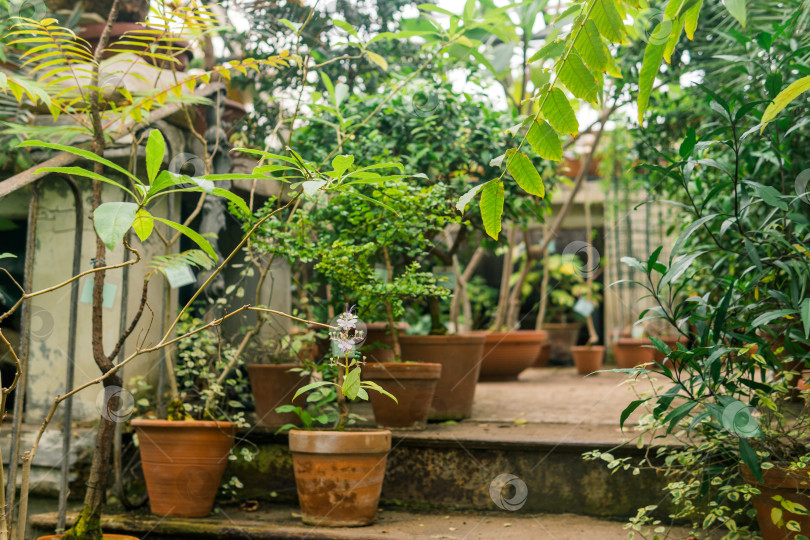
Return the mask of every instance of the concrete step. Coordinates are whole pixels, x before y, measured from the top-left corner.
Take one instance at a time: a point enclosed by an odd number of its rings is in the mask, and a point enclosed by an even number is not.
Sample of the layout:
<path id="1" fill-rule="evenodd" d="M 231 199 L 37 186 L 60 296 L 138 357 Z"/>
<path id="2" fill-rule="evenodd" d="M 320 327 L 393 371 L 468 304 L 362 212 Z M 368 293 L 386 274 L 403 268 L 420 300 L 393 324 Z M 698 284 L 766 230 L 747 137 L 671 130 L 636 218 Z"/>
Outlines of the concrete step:
<path id="1" fill-rule="evenodd" d="M 372 526 L 355 528 L 318 528 L 302 524 L 296 507 L 263 503 L 257 511 L 247 512 L 236 507 L 220 507 L 217 514 L 201 519 L 161 518 L 143 514 L 106 515 L 102 522 L 103 531 L 110 533 L 128 534 L 151 540 L 244 540 L 297 539 L 324 540 L 328 539 L 377 540 L 381 539 L 402 540 L 411 538 L 428 539 L 460 539 L 581 540 L 585 539 L 624 540 L 628 536 L 623 523 L 569 514 L 551 515 L 527 512 L 523 510 L 512 512 L 422 513 L 387 507 L 381 508 L 376 522 Z M 57 518 L 54 513 L 35 515 L 30 521 L 36 535 L 51 532 Z M 672 527 L 661 538 L 683 539 L 688 536 L 688 530 Z"/>

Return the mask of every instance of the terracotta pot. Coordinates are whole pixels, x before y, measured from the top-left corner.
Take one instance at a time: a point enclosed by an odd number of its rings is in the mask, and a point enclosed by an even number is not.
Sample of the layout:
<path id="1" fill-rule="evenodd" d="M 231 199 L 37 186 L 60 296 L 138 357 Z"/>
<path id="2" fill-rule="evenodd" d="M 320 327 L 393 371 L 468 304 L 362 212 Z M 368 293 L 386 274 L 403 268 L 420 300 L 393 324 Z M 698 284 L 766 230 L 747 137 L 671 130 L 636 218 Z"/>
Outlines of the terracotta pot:
<path id="1" fill-rule="evenodd" d="M 361 353 L 365 356 L 367 362 L 393 362 L 395 359 L 393 348 L 393 338 L 389 331 L 388 324 L 384 322 L 380 323 L 371 323 L 367 324 L 365 344 L 361 349 Z M 400 336 L 407 330 L 408 326 L 406 323 L 397 323 L 396 326 Z"/>
<path id="2" fill-rule="evenodd" d="M 613 346 L 614 359 L 618 367 L 627 369 L 635 367 L 642 364 L 652 362 L 654 357 L 651 341 L 647 339 L 621 337 Z"/>
<path id="3" fill-rule="evenodd" d="M 533 367 L 539 368 L 543 368 L 548 367 L 550 362 L 551 356 L 551 344 L 548 342 L 544 342 L 537 357 Z"/>
<path id="4" fill-rule="evenodd" d="M 429 414 L 429 419 L 438 421 L 451 420 L 460 420 L 471 416 L 475 390 L 478 378 L 486 336 L 483 332 L 466 334 L 439 336 L 419 336 L 407 335 L 401 336 L 400 343 L 404 360 L 442 364 L 441 375 L 437 383 Z"/>
<path id="5" fill-rule="evenodd" d="M 103 540 L 140 540 L 136 537 L 126 535 L 108 534 L 103 534 Z M 53 535 L 41 536 L 36 540 L 58 540 L 64 538 L 64 535 Z"/>
<path id="6" fill-rule="evenodd" d="M 587 375 L 592 373 L 601 369 L 605 350 L 604 346 L 576 346 L 572 348 L 573 360 L 579 375 Z"/>
<path id="7" fill-rule="evenodd" d="M 547 341 L 550 347 L 549 355 L 551 359 L 558 361 L 567 362 L 572 359 L 571 349 L 576 343 L 583 324 L 575 322 L 573 323 L 547 323 L 543 324 L 543 330 L 547 332 L 548 336 Z"/>
<path id="8" fill-rule="evenodd" d="M 494 332 L 488 333 L 483 355 L 479 381 L 503 381 L 516 380 L 520 373 L 534 364 L 547 337 L 547 333 L 543 330 L 520 330 L 508 332 Z"/>
<path id="9" fill-rule="evenodd" d="M 741 467 L 741 474 L 744 481 L 748 484 L 758 489 L 761 493 L 753 496 L 753 505 L 757 514 L 757 520 L 763 540 L 792 540 L 801 534 L 807 536 L 810 531 L 810 515 L 800 515 L 789 512 L 778 502 L 772 498 L 778 495 L 791 502 L 800 504 L 810 509 L 810 473 L 806 472 L 803 474 L 778 468 L 763 470 L 764 482 L 760 483 L 753 475 L 749 468 L 744 463 Z M 773 523 L 771 513 L 772 508 L 782 509 L 782 522 L 795 521 L 801 526 L 801 532 L 788 531 L 785 527 Z"/>
<path id="10" fill-rule="evenodd" d="M 183 517 L 204 517 L 210 514 L 228 459 L 228 455 L 233 445 L 235 425 L 230 422 L 198 421 L 176 421 L 137 419 L 132 421 L 138 436 L 140 455 L 152 513 L 160 516 Z"/>
<path id="11" fill-rule="evenodd" d="M 391 446 L 391 432 L 386 430 L 312 431 L 290 430 L 289 442 L 303 523 L 318 526 L 332 526 L 336 527 L 369 525 L 375 520 L 387 459 L 387 454 Z"/>
<path id="12" fill-rule="evenodd" d="M 409 430 L 418 430 L 425 429 L 431 404 L 442 369 L 441 364 L 433 363 L 367 363 L 362 370 L 363 379 L 375 382 L 397 398 L 398 404 L 389 397 L 372 390 L 368 391 L 372 405 L 377 426 L 383 428 Z"/>
<path id="13" fill-rule="evenodd" d="M 290 372 L 289 370 L 298 366 L 294 364 L 266 365 L 252 364 L 246 366 L 249 377 L 256 410 L 257 423 L 264 426 L 276 427 L 288 424 L 300 425 L 300 418 L 294 413 L 279 413 L 275 412 L 276 407 L 291 403 L 296 391 L 307 384 L 308 378 L 302 377 L 296 372 Z M 305 405 L 305 396 L 299 396 L 295 404 L 301 406 Z"/>

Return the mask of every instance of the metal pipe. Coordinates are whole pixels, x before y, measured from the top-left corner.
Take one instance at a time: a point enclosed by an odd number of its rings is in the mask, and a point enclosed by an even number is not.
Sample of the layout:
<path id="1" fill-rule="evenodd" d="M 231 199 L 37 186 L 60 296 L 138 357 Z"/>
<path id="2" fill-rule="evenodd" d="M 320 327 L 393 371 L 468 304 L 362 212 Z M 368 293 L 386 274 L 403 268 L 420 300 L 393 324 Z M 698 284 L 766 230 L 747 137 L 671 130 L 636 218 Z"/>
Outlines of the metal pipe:
<path id="1" fill-rule="evenodd" d="M 72 413 L 72 396 L 66 399 L 63 424 L 63 430 L 61 476 L 58 510 L 57 533 L 63 532 L 65 527 L 69 484 Z M 68 338 L 68 355 L 66 372 L 65 391 L 72 390 L 74 382 L 77 334 L 76 330 L 79 293 L 79 280 L 75 280 L 71 285 Z M 84 218 L 83 203 L 80 190 L 76 182 L 72 178 L 59 176 L 69 185 L 74 197 L 75 226 L 74 239 L 75 248 L 73 258 L 72 275 L 78 275 L 81 271 L 81 262 Z"/>

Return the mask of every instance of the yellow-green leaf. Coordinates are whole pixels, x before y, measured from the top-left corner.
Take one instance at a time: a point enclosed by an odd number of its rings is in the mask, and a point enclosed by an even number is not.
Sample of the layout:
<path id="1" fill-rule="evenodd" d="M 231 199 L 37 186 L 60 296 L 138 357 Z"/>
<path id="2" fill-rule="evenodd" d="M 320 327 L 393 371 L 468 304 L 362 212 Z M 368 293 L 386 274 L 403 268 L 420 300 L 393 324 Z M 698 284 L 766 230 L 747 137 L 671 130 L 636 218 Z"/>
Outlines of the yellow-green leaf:
<path id="1" fill-rule="evenodd" d="M 144 242 L 148 239 L 152 232 L 154 227 L 154 220 L 150 213 L 141 207 L 136 213 L 136 217 L 132 225 L 132 227 L 139 239 Z"/>
<path id="2" fill-rule="evenodd" d="M 574 44 L 575 48 L 590 69 L 597 71 L 605 71 L 607 66 L 607 58 L 610 54 L 593 20 L 588 19 L 580 31 Z"/>
<path id="3" fill-rule="evenodd" d="M 534 150 L 541 158 L 556 161 L 561 161 L 563 154 L 563 149 L 557 133 L 545 120 L 538 120 L 533 122 L 531 127 L 528 132 L 527 137 L 528 142 Z"/>
<path id="4" fill-rule="evenodd" d="M 559 77 L 562 82 L 571 92 L 575 96 L 579 98 L 592 103 L 596 103 L 599 89 L 597 83 L 597 78 L 587 67 L 580 56 L 575 52 L 572 51 L 559 69 Z"/>
<path id="5" fill-rule="evenodd" d="M 366 54 L 371 61 L 377 65 L 386 72 L 388 69 L 388 63 L 385 58 L 378 54 L 370 51 L 366 51 Z"/>
<path id="6" fill-rule="evenodd" d="M 694 40 L 694 33 L 697 27 L 700 10 L 702 6 L 703 0 L 698 0 L 696 4 L 687 10 L 685 14 L 685 30 L 688 40 Z"/>
<path id="7" fill-rule="evenodd" d="M 496 241 L 501 230 L 501 217 L 503 212 L 504 200 L 504 187 L 502 182 L 496 179 L 488 182 L 484 185 L 479 206 L 486 233 Z"/>
<path id="8" fill-rule="evenodd" d="M 614 0 L 596 0 L 590 17 L 594 22 L 600 33 L 603 36 L 609 41 L 613 43 L 621 43 L 624 33 L 624 26 L 620 15 L 616 7 Z"/>
<path id="9" fill-rule="evenodd" d="M 669 65 L 671 62 L 671 57 L 675 47 L 679 41 L 682 31 L 682 21 L 683 20 L 679 19 L 673 22 L 674 27 L 670 36 L 667 41 L 666 46 L 664 52 L 664 59 Z"/>
<path id="10" fill-rule="evenodd" d="M 785 90 L 781 91 L 766 109 L 762 118 L 762 126 L 760 133 L 764 130 L 768 122 L 772 120 L 791 102 L 804 92 L 810 89 L 810 76 L 806 76 L 790 84 Z"/>
<path id="11" fill-rule="evenodd" d="M 541 112 L 555 130 L 562 133 L 567 133 L 574 135 L 578 132 L 579 126 L 575 113 L 563 91 L 557 87 L 551 89 L 549 94 L 542 106 Z"/>
<path id="12" fill-rule="evenodd" d="M 648 105 L 655 79 L 663 59 L 666 43 L 660 43 L 656 40 L 651 40 L 646 46 L 641 70 L 639 76 L 639 93 L 637 103 L 639 124 L 641 124 Z M 663 21 L 657 25 L 654 33 L 661 31 L 661 25 L 667 21 Z"/>
<path id="13" fill-rule="evenodd" d="M 538 172 L 527 155 L 513 149 L 507 152 L 507 168 L 509 172 L 521 188 L 528 193 L 542 198 L 545 194 L 543 181 Z"/>
<path id="14" fill-rule="evenodd" d="M 723 4 L 728 12 L 738 21 L 743 28 L 745 28 L 747 16 L 746 13 L 746 5 L 745 0 L 724 0 Z"/>

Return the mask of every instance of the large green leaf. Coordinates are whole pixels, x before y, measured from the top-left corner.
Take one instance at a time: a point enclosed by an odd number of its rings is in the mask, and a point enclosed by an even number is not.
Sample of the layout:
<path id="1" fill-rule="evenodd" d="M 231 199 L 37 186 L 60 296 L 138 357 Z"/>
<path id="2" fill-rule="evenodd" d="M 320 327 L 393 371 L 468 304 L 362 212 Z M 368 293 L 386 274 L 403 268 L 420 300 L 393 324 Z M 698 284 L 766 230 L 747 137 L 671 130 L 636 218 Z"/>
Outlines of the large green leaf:
<path id="1" fill-rule="evenodd" d="M 588 19 L 580 31 L 574 44 L 576 50 L 590 69 L 603 72 L 607 69 L 609 52 L 593 20 Z"/>
<path id="2" fill-rule="evenodd" d="M 217 255 L 210 243 L 200 234 L 182 224 L 158 217 L 154 217 L 154 219 L 171 227 L 185 235 L 193 241 L 207 254 L 216 262 L 218 258 Z"/>
<path id="3" fill-rule="evenodd" d="M 113 250 L 122 239 L 135 220 L 138 207 L 135 203 L 121 201 L 104 203 L 97 207 L 93 215 L 93 223 L 97 234 L 109 250 Z"/>
<path id="4" fill-rule="evenodd" d="M 666 46 L 666 42 L 660 43 L 656 40 L 651 40 L 646 46 L 641 70 L 639 76 L 639 93 L 637 101 L 638 111 L 638 118 L 639 124 L 642 124 L 644 114 L 647 108 L 655 79 L 663 59 Z M 663 21 L 655 29 L 654 34 L 661 32 Z"/>
<path id="5" fill-rule="evenodd" d="M 139 200 L 139 198 L 130 190 L 123 185 L 111 179 L 80 167 L 44 167 L 36 170 L 39 172 L 50 172 L 60 174 L 79 176 L 88 178 L 113 185 L 131 195 L 134 199 Z"/>
<path id="6" fill-rule="evenodd" d="M 85 159 L 97 162 L 131 178 L 134 182 L 141 183 L 138 178 L 125 169 L 106 159 L 98 156 L 90 151 L 63 145 L 35 140 L 23 141 L 17 146 L 22 147 L 42 147 L 69 153 Z"/>
<path id="7" fill-rule="evenodd" d="M 804 298 L 801 304 L 801 314 L 803 325 L 805 332 L 805 338 L 810 340 L 810 298 Z"/>
<path id="8" fill-rule="evenodd" d="M 571 92 L 575 96 L 591 103 L 597 103 L 599 89 L 596 76 L 587 67 L 580 56 L 577 52 L 572 51 L 559 69 L 559 77 L 561 81 Z"/>
<path id="9" fill-rule="evenodd" d="M 703 0 L 698 0 L 696 4 L 687 10 L 685 14 L 685 30 L 688 40 L 694 40 L 694 33 L 697 28 L 700 10 L 702 6 Z"/>
<path id="10" fill-rule="evenodd" d="M 739 446 L 740 456 L 744 464 L 748 466 L 756 479 L 762 483 L 764 480 L 759 458 L 754 450 L 747 441 L 746 439 L 741 437 L 739 440 Z"/>
<path id="11" fill-rule="evenodd" d="M 579 125 L 575 113 L 563 91 L 557 87 L 551 89 L 549 94 L 542 106 L 541 112 L 555 130 L 559 132 L 574 135 L 579 131 Z"/>
<path id="12" fill-rule="evenodd" d="M 507 154 L 507 168 L 509 172 L 521 188 L 528 193 L 542 198 L 545 194 L 544 185 L 541 177 L 529 158 L 526 154 L 511 149 Z"/>
<path id="13" fill-rule="evenodd" d="M 479 205 L 486 233 L 493 238 L 497 240 L 502 227 L 501 224 L 501 217 L 503 212 L 504 200 L 504 187 L 502 182 L 496 179 L 488 182 L 483 186 L 481 199 Z"/>
<path id="14" fill-rule="evenodd" d="M 590 18 L 593 20 L 602 36 L 612 43 L 621 43 L 624 33 L 624 26 L 621 15 L 619 13 L 613 0 L 596 0 Z"/>
<path id="15" fill-rule="evenodd" d="M 761 120 L 762 126 L 760 133 L 765 129 L 767 123 L 771 121 L 778 114 L 791 102 L 804 92 L 810 89 L 810 76 L 806 76 L 792 83 L 784 90 L 779 93 L 773 101 L 766 109 Z"/>
<path id="16" fill-rule="evenodd" d="M 740 24 L 744 29 L 746 25 L 746 17 L 747 19 L 745 0 L 724 0 L 724 4 L 727 10 Z"/>
<path id="17" fill-rule="evenodd" d="M 342 391 L 346 398 L 351 399 L 355 399 L 357 396 L 361 386 L 361 367 L 354 367 L 346 376 L 343 382 Z"/>
<path id="18" fill-rule="evenodd" d="M 561 161 L 563 154 L 563 149 L 557 132 L 544 120 L 537 120 L 532 123 L 527 135 L 527 139 L 529 143 L 534 150 L 541 158 L 556 161 Z"/>
<path id="19" fill-rule="evenodd" d="M 146 147 L 146 162 L 147 174 L 150 184 L 155 180 L 162 165 L 165 156 L 166 148 L 165 141 L 161 133 L 157 128 L 150 131 Z"/>

